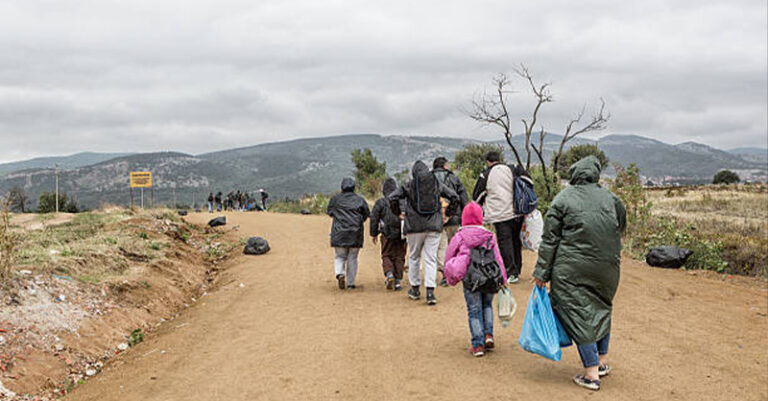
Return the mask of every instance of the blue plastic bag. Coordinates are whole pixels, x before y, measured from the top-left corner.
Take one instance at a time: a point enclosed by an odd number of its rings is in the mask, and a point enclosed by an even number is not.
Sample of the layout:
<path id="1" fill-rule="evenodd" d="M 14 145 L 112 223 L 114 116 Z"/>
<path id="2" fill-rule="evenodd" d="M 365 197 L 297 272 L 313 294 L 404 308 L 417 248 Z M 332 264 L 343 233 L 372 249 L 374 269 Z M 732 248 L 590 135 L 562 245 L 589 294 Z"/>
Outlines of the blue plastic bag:
<path id="1" fill-rule="evenodd" d="M 565 330 L 556 314 L 554 314 L 556 324 L 558 333 L 559 343 L 561 348 L 567 347 L 572 345 L 572 341 L 566 330 Z"/>
<path id="2" fill-rule="evenodd" d="M 562 354 L 560 344 L 556 318 L 553 312 L 548 294 L 546 288 L 535 286 L 534 287 L 530 297 L 519 339 L 519 343 L 524 350 L 531 352 L 555 361 L 560 361 Z"/>

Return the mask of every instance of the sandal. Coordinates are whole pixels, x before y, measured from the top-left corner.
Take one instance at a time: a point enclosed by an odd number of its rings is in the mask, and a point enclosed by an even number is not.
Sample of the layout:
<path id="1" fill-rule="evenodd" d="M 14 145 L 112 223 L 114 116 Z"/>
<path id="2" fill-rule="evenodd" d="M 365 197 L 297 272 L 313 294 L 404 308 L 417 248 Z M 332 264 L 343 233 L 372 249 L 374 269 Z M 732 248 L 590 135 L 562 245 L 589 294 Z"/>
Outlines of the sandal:
<path id="1" fill-rule="evenodd" d="M 576 375 L 573 379 L 574 383 L 579 386 L 591 390 L 596 391 L 600 390 L 601 382 L 599 379 L 593 380 L 587 378 L 583 375 Z"/>

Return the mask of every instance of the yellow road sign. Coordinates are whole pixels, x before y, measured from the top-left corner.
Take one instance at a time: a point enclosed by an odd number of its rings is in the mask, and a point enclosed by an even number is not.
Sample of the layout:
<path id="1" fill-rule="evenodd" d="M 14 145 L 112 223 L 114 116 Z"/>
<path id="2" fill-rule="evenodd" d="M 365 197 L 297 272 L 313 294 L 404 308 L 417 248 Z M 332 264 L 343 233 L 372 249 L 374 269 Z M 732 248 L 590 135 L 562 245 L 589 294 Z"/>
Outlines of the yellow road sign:
<path id="1" fill-rule="evenodd" d="M 152 187 L 152 173 L 147 171 L 143 172 L 130 172 L 130 188 L 147 188 Z"/>

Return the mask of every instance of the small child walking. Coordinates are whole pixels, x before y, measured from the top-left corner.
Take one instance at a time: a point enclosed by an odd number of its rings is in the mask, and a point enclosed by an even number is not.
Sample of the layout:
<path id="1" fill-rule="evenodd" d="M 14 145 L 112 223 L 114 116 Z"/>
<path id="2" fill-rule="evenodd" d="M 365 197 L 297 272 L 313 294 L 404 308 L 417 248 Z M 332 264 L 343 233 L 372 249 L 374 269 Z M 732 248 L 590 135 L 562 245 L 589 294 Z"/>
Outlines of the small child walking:
<path id="1" fill-rule="evenodd" d="M 363 197 L 355 193 L 355 181 L 351 178 L 343 178 L 341 185 L 341 192 L 330 199 L 326 213 L 333 218 L 330 236 L 331 244 L 335 251 L 334 270 L 339 289 L 354 289 L 358 265 L 358 254 L 363 245 L 364 233 L 364 223 L 370 215 L 368 204 Z"/>
<path id="2" fill-rule="evenodd" d="M 388 196 L 397 189 L 397 182 L 390 176 L 383 182 L 383 197 L 376 201 L 371 213 L 370 224 L 370 234 L 375 245 L 381 233 L 381 249 L 382 267 L 385 278 L 385 285 L 388 290 L 398 291 L 402 289 L 401 283 L 403 276 L 407 244 L 402 237 L 400 217 L 393 213 L 389 204 Z"/>
<path id="3" fill-rule="evenodd" d="M 449 285 L 454 286 L 463 280 L 470 262 L 470 251 L 475 248 L 488 245 L 488 248 L 492 250 L 505 281 L 507 280 L 506 272 L 495 235 L 483 227 L 483 210 L 476 202 L 471 202 L 464 209 L 462 213 L 462 226 L 451 241 L 446 251 L 445 277 Z M 477 291 L 470 291 L 465 287 L 464 292 L 467 308 L 469 325 L 471 336 L 471 354 L 477 357 L 483 356 L 485 352 L 494 348 L 493 323 L 494 316 L 493 307 L 493 299 L 495 294 L 490 294 Z"/>

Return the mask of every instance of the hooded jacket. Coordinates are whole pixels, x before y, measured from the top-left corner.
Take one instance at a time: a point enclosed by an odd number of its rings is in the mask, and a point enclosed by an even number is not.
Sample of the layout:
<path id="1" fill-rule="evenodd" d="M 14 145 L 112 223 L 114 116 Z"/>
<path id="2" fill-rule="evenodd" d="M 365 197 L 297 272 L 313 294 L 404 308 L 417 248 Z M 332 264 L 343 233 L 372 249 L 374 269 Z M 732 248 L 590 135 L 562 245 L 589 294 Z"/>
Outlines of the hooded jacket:
<path id="1" fill-rule="evenodd" d="M 390 205 L 387 197 L 398 188 L 395 179 L 388 177 L 383 184 L 383 197 L 377 200 L 374 205 L 371 213 L 370 222 L 370 236 L 375 237 L 381 234 L 389 240 L 401 239 L 401 222 L 398 216 L 394 214 Z"/>
<path id="2" fill-rule="evenodd" d="M 626 214 L 624 206 L 614 194 L 599 185 L 600 163 L 594 156 L 588 156 L 574 164 L 569 170 L 570 185 L 556 196 L 547 213 L 536 267 L 533 276 L 545 282 L 551 281 L 551 300 L 553 308 L 569 335 L 580 345 L 595 343 L 610 332 L 613 299 L 618 287 L 620 271 L 621 236 L 626 224 Z"/>
<path id="3" fill-rule="evenodd" d="M 370 214 L 367 202 L 360 196 L 354 193 L 355 187 L 355 181 L 351 178 L 343 178 L 341 186 L 342 192 L 332 197 L 329 202 L 327 213 L 333 220 L 330 236 L 332 247 L 340 247 L 361 248 L 363 245 L 364 231 L 364 223 Z"/>
<path id="4" fill-rule="evenodd" d="M 504 222 L 520 216 L 515 213 L 514 206 L 514 180 L 515 176 L 512 167 L 501 163 L 496 163 L 484 171 L 480 176 L 473 191 L 473 200 L 483 206 L 485 214 L 485 222 L 490 224 Z"/>
<path id="5" fill-rule="evenodd" d="M 465 207 L 462 216 L 462 226 L 454 236 L 449 245 L 446 251 L 444 273 L 446 279 L 449 285 L 453 286 L 462 281 L 466 273 L 470 260 L 470 255 L 471 249 L 481 246 L 485 246 L 490 238 L 490 244 L 489 249 L 492 249 L 496 260 L 500 268 L 505 281 L 507 280 L 506 270 L 500 253 L 495 235 L 483 227 L 483 212 L 480 206 L 476 203 L 472 202 Z"/>
<path id="6" fill-rule="evenodd" d="M 424 214 L 417 212 L 417 195 L 414 190 L 412 183 L 419 178 L 424 178 L 425 175 L 432 175 L 428 167 L 422 161 L 416 161 L 412 169 L 412 175 L 413 181 L 400 186 L 393 192 L 388 197 L 392 211 L 398 216 L 401 212 L 402 207 L 400 201 L 405 199 L 405 232 L 408 234 L 412 233 L 435 232 L 442 232 L 443 228 L 443 222 L 442 211 L 439 210 L 433 213 Z M 450 202 L 446 212 L 449 215 L 454 214 L 460 202 L 458 195 L 451 189 L 444 185 L 438 182 L 437 193 L 433 195 L 442 197 L 446 199 Z"/>
<path id="7" fill-rule="evenodd" d="M 443 226 L 457 226 L 461 224 L 461 213 L 463 209 L 468 203 L 468 199 L 466 191 L 463 185 L 457 176 L 451 171 L 444 168 L 434 168 L 432 171 L 439 181 L 454 191 L 459 196 L 460 202 L 455 214 L 450 216 L 449 220 Z"/>

